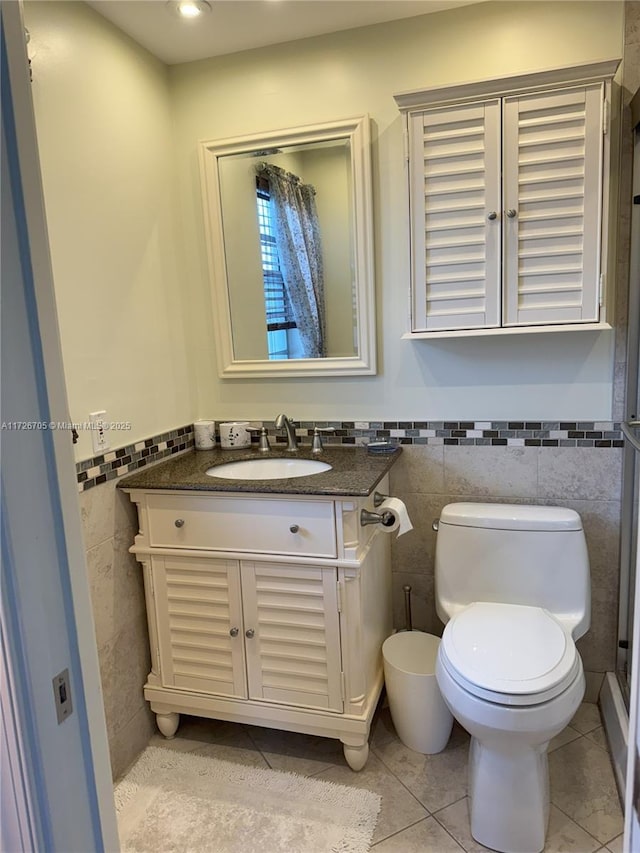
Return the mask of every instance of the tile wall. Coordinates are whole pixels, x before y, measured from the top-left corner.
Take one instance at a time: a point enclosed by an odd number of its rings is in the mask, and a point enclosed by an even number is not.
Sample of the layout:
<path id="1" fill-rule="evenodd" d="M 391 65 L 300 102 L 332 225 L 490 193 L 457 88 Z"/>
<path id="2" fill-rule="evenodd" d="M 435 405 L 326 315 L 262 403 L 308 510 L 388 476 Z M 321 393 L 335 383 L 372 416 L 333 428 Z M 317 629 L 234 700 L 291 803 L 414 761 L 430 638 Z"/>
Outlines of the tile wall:
<path id="1" fill-rule="evenodd" d="M 102 685 L 113 778 L 117 778 L 145 747 L 155 728 L 155 719 L 141 693 L 150 667 L 150 658 L 142 573 L 136 559 L 128 551 L 138 530 L 136 508 L 113 480 L 83 492 L 79 496 Z"/>
<path id="2" fill-rule="evenodd" d="M 433 564 L 435 535 L 430 526 L 446 503 L 463 500 L 534 503 L 570 506 L 581 514 L 590 551 L 592 588 L 592 626 L 579 645 L 588 676 L 588 700 L 596 701 L 603 673 L 614 668 L 618 593 L 618 555 L 622 446 L 618 423 L 580 422 L 330 422 L 337 430 L 328 440 L 350 446 L 383 437 L 400 442 L 404 449 L 391 474 L 391 493 L 406 502 L 415 529 L 391 543 L 395 626 L 405 626 L 403 584 L 411 585 L 413 626 L 440 635 L 443 627 L 435 613 Z M 114 779 L 121 774 L 147 742 L 156 724 L 141 691 L 150 667 L 143 584 L 140 566 L 128 550 L 137 532 L 137 514 L 127 495 L 115 487 L 120 476 L 193 447 L 192 428 L 184 426 L 77 464 L 77 476 Z M 297 430 L 301 443 L 309 445 L 315 422 L 302 422 Z M 274 446 L 284 438 L 266 421 Z"/>
<path id="3" fill-rule="evenodd" d="M 431 447 L 411 446 L 403 448 L 402 456 L 391 472 L 391 492 L 405 502 L 415 529 L 392 542 L 392 554 L 395 626 L 404 626 L 405 620 L 403 584 L 411 585 L 413 626 L 440 635 L 443 627 L 434 610 L 434 564 L 435 536 L 431 524 L 446 504 L 455 501 L 480 501 L 563 505 L 574 509 L 582 516 L 590 557 L 592 598 L 591 607 L 591 629 L 578 643 L 588 677 L 588 701 L 596 701 L 603 673 L 614 669 L 617 637 L 618 581 L 618 549 L 622 450 L 616 447 L 593 449 L 582 447 L 477 447 L 444 445 Z"/>

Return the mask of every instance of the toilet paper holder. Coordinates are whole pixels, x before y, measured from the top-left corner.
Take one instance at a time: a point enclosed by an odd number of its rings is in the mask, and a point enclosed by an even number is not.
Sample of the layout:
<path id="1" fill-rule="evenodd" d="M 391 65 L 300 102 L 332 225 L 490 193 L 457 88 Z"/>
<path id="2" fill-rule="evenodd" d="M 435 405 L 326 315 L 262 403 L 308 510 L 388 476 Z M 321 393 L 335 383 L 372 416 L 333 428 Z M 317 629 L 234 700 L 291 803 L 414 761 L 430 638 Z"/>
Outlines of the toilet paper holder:
<path id="1" fill-rule="evenodd" d="M 386 511 L 382 513 L 377 513 L 362 509 L 360 515 L 360 522 L 361 526 L 380 523 L 384 526 L 391 526 L 395 519 L 393 513 Z M 376 491 L 373 496 L 373 503 L 375 507 L 381 506 L 388 496 Z"/>
<path id="2" fill-rule="evenodd" d="M 371 524 L 377 524 L 381 523 L 384 526 L 390 526 L 394 524 L 395 518 L 394 514 L 392 512 L 386 511 L 382 513 L 377 513 L 362 509 L 360 515 L 360 523 L 362 527 Z"/>

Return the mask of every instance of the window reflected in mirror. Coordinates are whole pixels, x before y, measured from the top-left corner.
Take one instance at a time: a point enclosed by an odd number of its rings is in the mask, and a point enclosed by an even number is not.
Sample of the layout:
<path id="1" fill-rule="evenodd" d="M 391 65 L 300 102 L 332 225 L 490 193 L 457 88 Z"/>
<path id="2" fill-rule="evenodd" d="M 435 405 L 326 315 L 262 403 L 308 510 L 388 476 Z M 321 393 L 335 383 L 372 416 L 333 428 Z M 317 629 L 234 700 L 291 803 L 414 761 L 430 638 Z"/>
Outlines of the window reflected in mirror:
<path id="1" fill-rule="evenodd" d="M 268 358 L 273 360 L 295 358 L 301 350 L 297 329 L 281 270 L 275 235 L 273 213 L 270 201 L 269 185 L 267 181 L 258 177 L 256 181 L 256 196 L 264 292 Z"/>

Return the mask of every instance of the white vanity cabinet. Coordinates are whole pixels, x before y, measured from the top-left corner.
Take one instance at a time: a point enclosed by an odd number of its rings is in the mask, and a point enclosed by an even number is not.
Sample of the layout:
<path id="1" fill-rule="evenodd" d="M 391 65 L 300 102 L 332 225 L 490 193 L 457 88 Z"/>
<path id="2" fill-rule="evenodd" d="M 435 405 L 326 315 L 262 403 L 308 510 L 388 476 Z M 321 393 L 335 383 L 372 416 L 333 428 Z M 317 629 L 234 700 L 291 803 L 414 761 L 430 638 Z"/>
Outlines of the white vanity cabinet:
<path id="1" fill-rule="evenodd" d="M 611 82 L 618 61 L 395 96 L 406 120 L 411 226 L 412 293 L 410 337 L 509 333 L 607 327 L 605 298 L 610 145 Z"/>
<path id="2" fill-rule="evenodd" d="M 390 537 L 375 525 L 361 526 L 360 510 L 376 511 L 372 498 L 340 498 L 127 489 L 138 508 L 140 531 L 131 550 L 143 567 L 152 664 L 144 692 L 166 737 L 174 736 L 181 713 L 247 723 L 341 739 L 348 764 L 357 771 L 367 762 L 369 729 L 383 683 L 381 645 L 391 631 Z M 378 487 L 386 491 L 386 477 Z"/>

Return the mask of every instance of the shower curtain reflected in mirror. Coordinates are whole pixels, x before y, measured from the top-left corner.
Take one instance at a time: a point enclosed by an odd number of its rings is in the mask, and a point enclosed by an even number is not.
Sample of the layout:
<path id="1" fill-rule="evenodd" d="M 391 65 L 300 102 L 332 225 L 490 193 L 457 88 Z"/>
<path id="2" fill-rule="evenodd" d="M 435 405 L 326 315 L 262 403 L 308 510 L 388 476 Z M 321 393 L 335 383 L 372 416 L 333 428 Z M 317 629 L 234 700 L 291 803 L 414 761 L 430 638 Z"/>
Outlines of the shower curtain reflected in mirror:
<path id="1" fill-rule="evenodd" d="M 276 247 L 288 303 L 298 331 L 304 358 L 321 358 L 326 356 L 326 344 L 323 266 L 320 231 L 315 199 L 316 192 L 313 186 L 303 183 L 299 177 L 273 164 L 261 163 L 256 168 L 257 177 L 266 184 L 273 218 Z"/>

